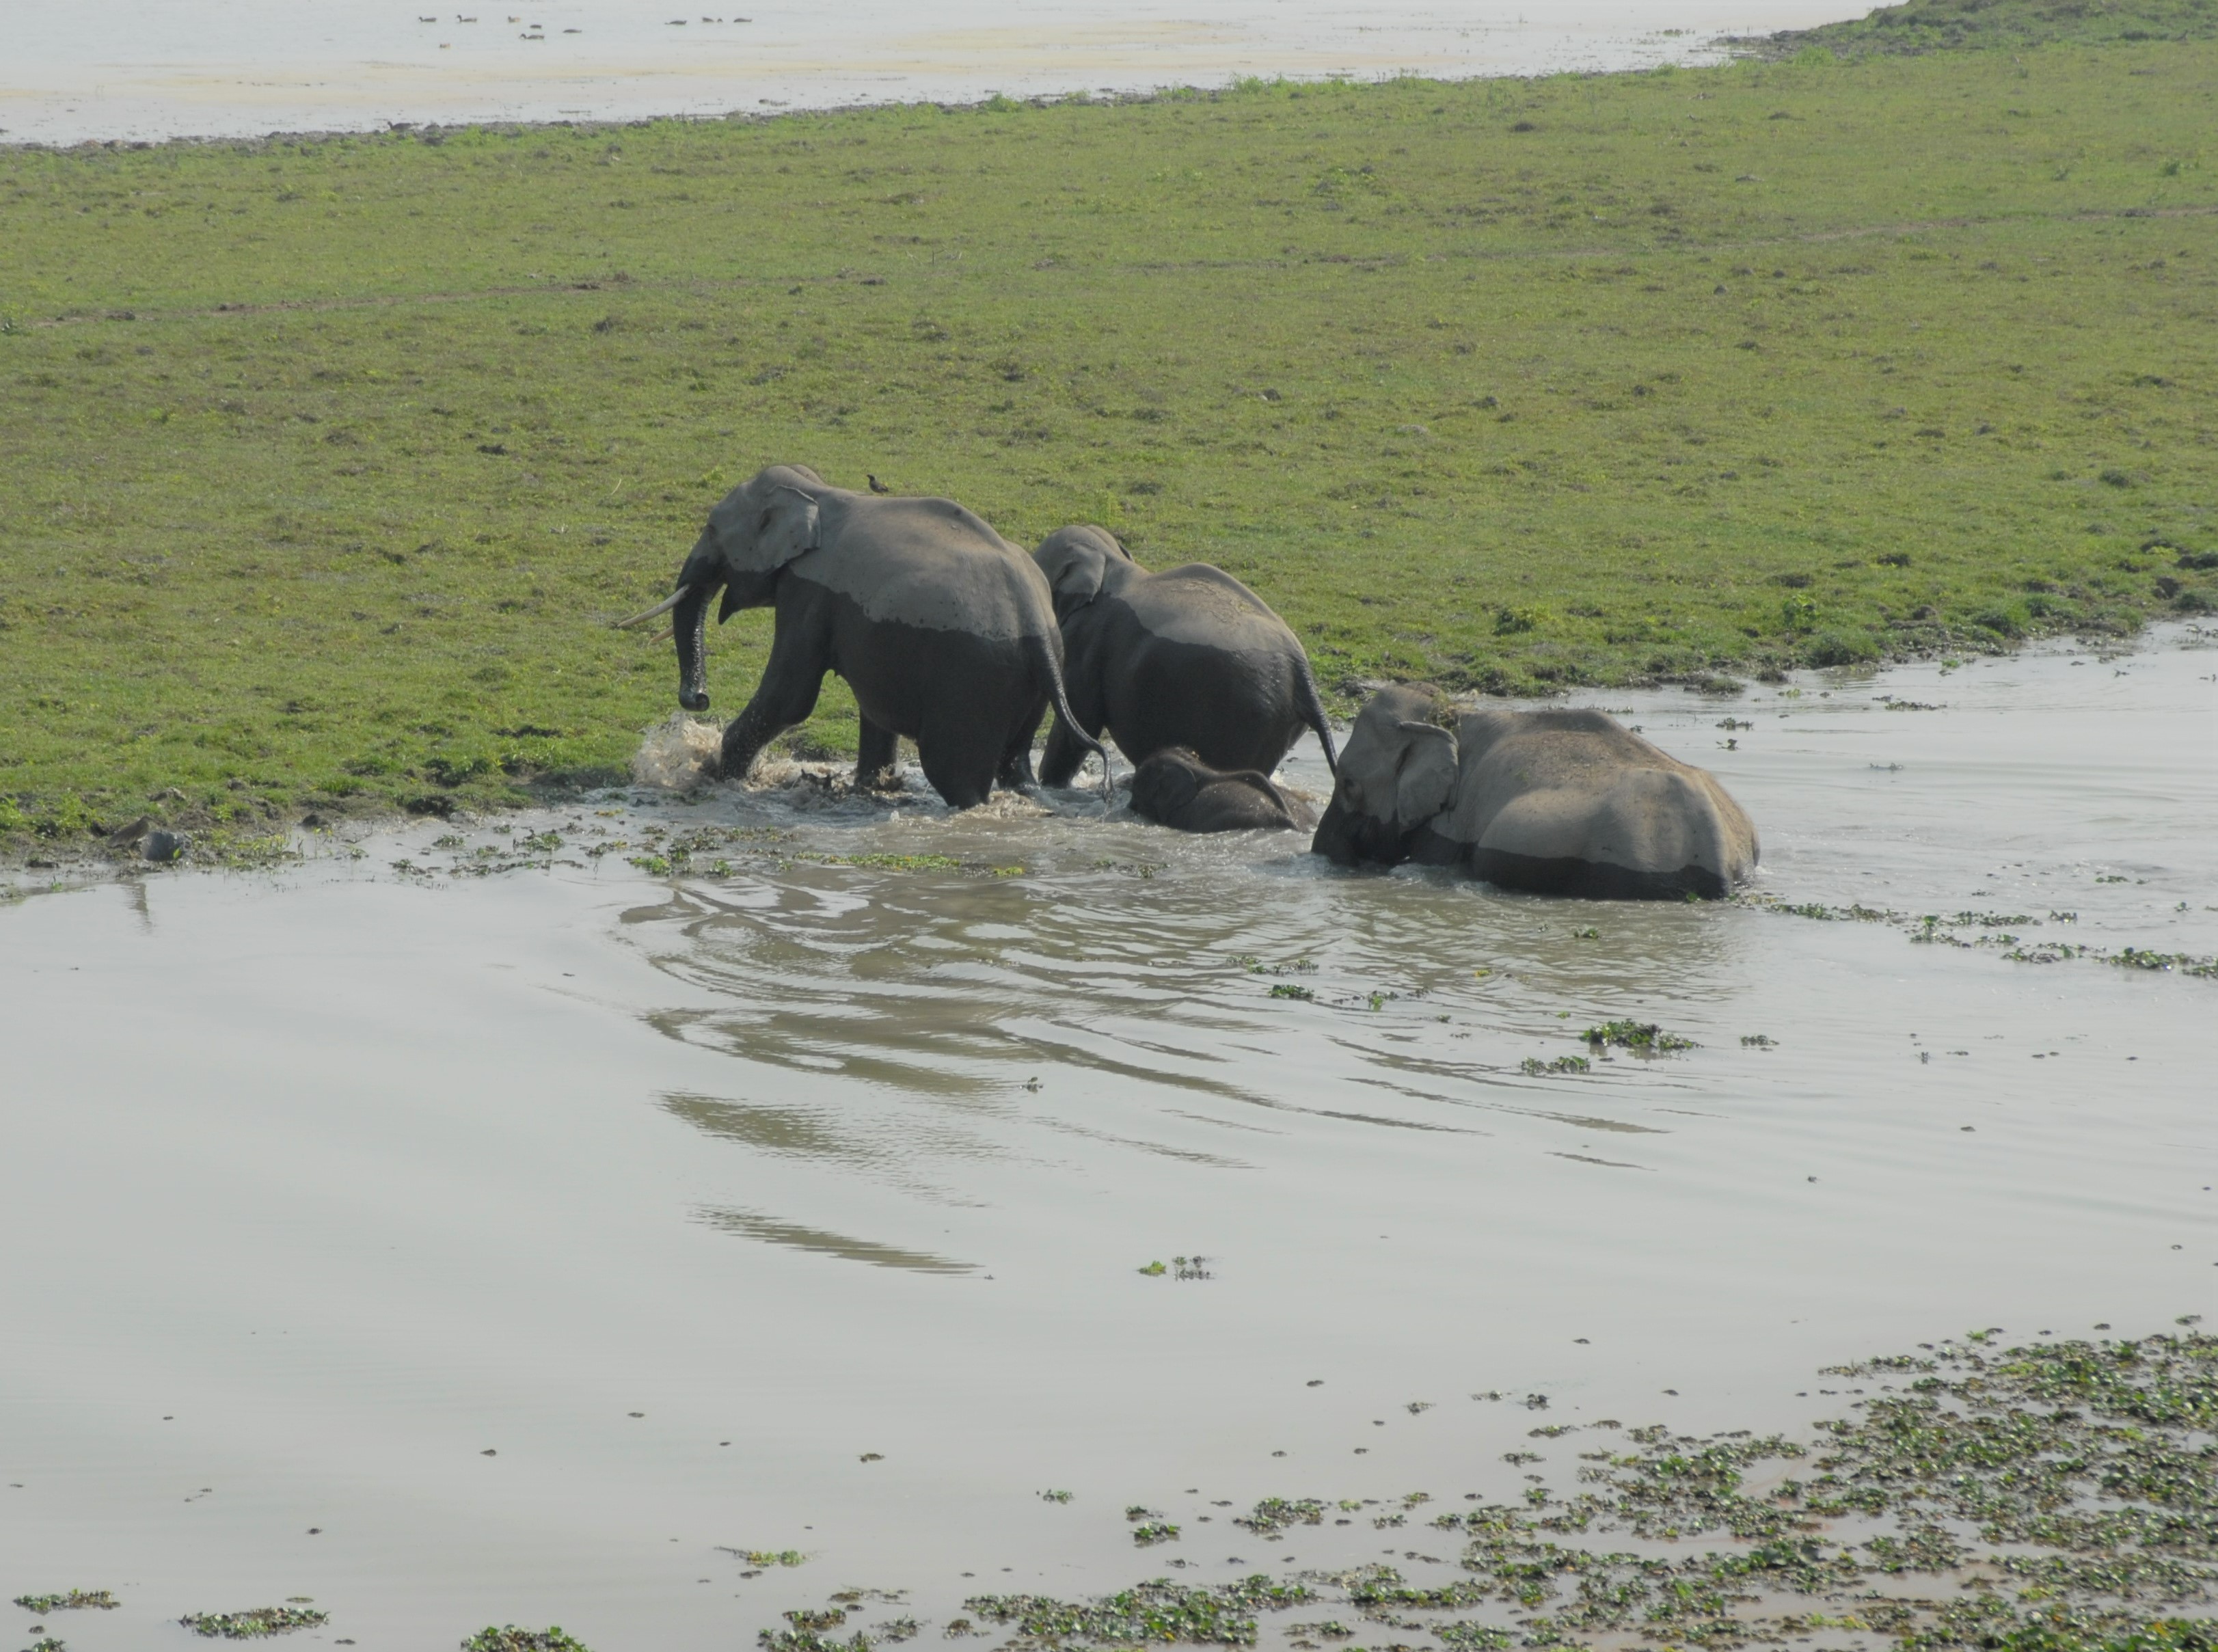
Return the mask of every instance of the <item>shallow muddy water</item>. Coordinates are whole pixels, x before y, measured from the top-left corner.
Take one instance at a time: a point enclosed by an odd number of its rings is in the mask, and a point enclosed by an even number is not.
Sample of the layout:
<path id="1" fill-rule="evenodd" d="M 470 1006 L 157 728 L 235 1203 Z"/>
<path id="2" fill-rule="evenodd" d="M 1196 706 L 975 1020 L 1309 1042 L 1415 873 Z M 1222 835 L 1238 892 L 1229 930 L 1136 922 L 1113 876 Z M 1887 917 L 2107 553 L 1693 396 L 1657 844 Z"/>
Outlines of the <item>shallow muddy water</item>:
<path id="1" fill-rule="evenodd" d="M 1259 1496 L 1514 1495 L 1513 1445 L 1567 1482 L 1575 1441 L 1533 1444 L 1526 1395 L 1546 1394 L 1551 1420 L 1797 1429 L 1848 1404 L 1818 1366 L 1977 1328 L 2134 1334 L 2218 1308 L 2218 1133 L 2208 1057 L 2218 980 L 2033 953 L 2053 944 L 2208 956 L 2218 949 L 2218 652 L 2180 631 L 2133 655 L 2049 654 L 1749 692 L 1588 696 L 1726 780 L 1764 835 L 1756 899 L 1730 906 L 1594 906 L 1508 894 L 1428 872 L 1335 873 L 1286 836 L 1184 840 L 1068 793 L 951 818 L 925 795 L 864 805 L 803 783 L 308 842 L 304 862 L 275 875 L 165 870 L 1 905 L 0 1593 L 107 1587 L 125 1606 L 50 1624 L 78 1652 L 184 1645 L 177 1615 L 312 1597 L 333 1621 L 306 1638 L 391 1648 L 449 1645 L 485 1623 L 560 1623 L 595 1648 L 728 1649 L 843 1585 L 902 1591 L 929 1638 L 977 1590 L 1091 1593 L 1163 1574 L 1198 1581 L 1392 1556 L 1416 1576 L 1456 1551 L 1430 1532 L 1300 1527 L 1272 1543 L 1226 1522 Z M 1694 1049 L 1602 1060 L 1577 1035 L 1614 1018 L 1657 1022 Z M 1180 1541 L 1136 1551 L 1128 1506 L 1179 1521 Z M 804 1566 L 757 1568 L 731 1550 L 795 1550 Z M 1532 1075 L 1522 1064 L 1584 1054 L 1589 1072 Z M 1799 916 L 1859 905 L 1902 921 Z M 1322 791 L 1313 747 L 1286 774 Z"/>
<path id="2" fill-rule="evenodd" d="M 552 0 L 520 13 L 328 0 L 54 0 L 8 7 L 8 54 L 0 73 L 0 142 L 52 143 L 375 128 L 387 122 L 604 120 L 844 105 L 1220 85 L 1236 77 L 1529 74 L 1714 61 L 1717 36 L 1810 26 L 1862 11 L 1838 0 L 1576 0 L 1546 8 L 1471 0 L 1416 0 L 1353 7 L 1317 0 L 960 0 L 925 11 L 889 0 L 759 0 L 747 12 L 647 9 L 635 0 Z"/>

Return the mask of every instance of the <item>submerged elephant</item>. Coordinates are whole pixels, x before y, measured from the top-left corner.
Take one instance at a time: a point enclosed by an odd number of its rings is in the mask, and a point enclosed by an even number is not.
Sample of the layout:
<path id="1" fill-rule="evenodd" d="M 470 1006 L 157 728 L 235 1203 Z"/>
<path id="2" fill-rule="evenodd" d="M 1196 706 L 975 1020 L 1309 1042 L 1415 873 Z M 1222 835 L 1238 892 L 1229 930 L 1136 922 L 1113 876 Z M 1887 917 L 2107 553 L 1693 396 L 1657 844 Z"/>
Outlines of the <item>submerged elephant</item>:
<path id="1" fill-rule="evenodd" d="M 1224 771 L 1209 767 L 1188 747 L 1172 747 L 1153 753 L 1137 767 L 1131 782 L 1131 807 L 1134 814 L 1179 830 L 1201 833 L 1247 830 L 1292 830 L 1308 827 L 1314 818 L 1310 810 L 1273 783 L 1267 775 L 1254 770 Z"/>
<path id="2" fill-rule="evenodd" d="M 1071 526 L 1051 534 L 1033 554 L 1051 588 L 1066 653 L 1066 681 L 1077 725 L 1059 719 L 1043 756 L 1040 776 L 1049 784 L 1062 784 L 1077 769 L 1091 738 L 1107 733 L 1136 766 L 1167 747 L 1185 746 L 1211 768 L 1273 772 L 1304 725 L 1316 731 L 1329 766 L 1336 761 L 1331 733 L 1302 645 L 1267 603 L 1234 577 L 1206 564 L 1191 564 L 1154 574 L 1139 566 L 1113 536 L 1097 526 Z"/>
<path id="3" fill-rule="evenodd" d="M 771 466 L 730 492 L 714 509 L 668 599 L 624 624 L 672 609 L 682 706 L 692 712 L 707 708 L 703 640 L 708 601 L 722 589 L 719 622 L 741 609 L 775 606 L 774 644 L 756 693 L 724 732 L 720 767 L 726 778 L 744 779 L 765 743 L 811 715 L 827 670 L 850 684 L 861 715 L 858 783 L 878 784 L 891 774 L 899 736 L 914 740 L 926 778 L 952 807 L 983 803 L 996 781 L 1013 787 L 1030 783 L 1032 738 L 1050 703 L 1065 726 L 1071 721 L 1062 673 L 1062 645 L 1047 584 L 1030 558 L 967 509 L 948 499 L 864 495 L 833 487 L 804 466 Z M 1078 742 L 1101 758 L 1106 789 L 1108 758 L 1097 741 Z"/>
<path id="4" fill-rule="evenodd" d="M 1708 772 L 1674 759 L 1599 710 L 1467 711 L 1443 727 L 1443 703 L 1429 688 L 1385 689 L 1360 713 L 1341 756 L 1336 790 L 1311 845 L 1335 861 L 1464 864 L 1479 876 L 1509 888 L 1603 899 L 1719 898 L 1754 868 L 1759 853 L 1756 832 L 1742 809 Z"/>

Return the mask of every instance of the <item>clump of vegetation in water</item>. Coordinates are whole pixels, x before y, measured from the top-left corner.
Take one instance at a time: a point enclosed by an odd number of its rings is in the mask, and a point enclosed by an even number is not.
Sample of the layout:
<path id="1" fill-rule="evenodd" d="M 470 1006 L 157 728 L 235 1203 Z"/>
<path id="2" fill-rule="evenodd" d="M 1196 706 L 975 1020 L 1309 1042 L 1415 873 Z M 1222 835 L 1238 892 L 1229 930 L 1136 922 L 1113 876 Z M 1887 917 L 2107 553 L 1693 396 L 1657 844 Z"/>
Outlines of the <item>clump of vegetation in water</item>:
<path id="1" fill-rule="evenodd" d="M 14 1598 L 13 1604 L 34 1614 L 45 1615 L 60 1611 L 92 1609 L 106 1611 L 117 1609 L 121 1604 L 110 1590 L 103 1589 L 89 1591 L 72 1588 L 65 1593 L 22 1595 Z"/>
<path id="2" fill-rule="evenodd" d="M 1902 1355 L 1827 1369 L 1854 1383 L 1850 1414 L 1819 1423 L 1812 1439 L 1738 1430 L 1697 1436 L 1601 1420 L 1585 1426 L 1621 1435 L 1581 1454 L 1576 1489 L 1560 1494 L 1535 1480 L 1517 1504 L 1481 1502 L 1434 1516 L 1430 1529 L 1462 1543 L 1458 1577 L 1424 1581 L 1384 1563 L 1193 1587 L 1158 1579 L 1088 1603 L 1029 1595 L 972 1597 L 964 1610 L 1011 1631 L 1018 1651 L 1169 1643 L 1255 1645 L 1261 1614 L 1330 1600 L 1385 1635 L 1420 1631 L 1457 1652 L 1620 1647 L 1629 1639 L 1679 1648 L 1789 1647 L 1821 1636 L 1924 1652 L 2218 1652 L 2218 1343 L 2187 1318 L 2178 1335 L 2004 1346 L 1989 1329 Z M 1264 1498 L 1233 1523 L 1267 1538 L 1323 1523 L 1335 1504 L 1308 1496 Z M 1361 1633 L 1337 1618 L 1286 1626 L 1290 1645 L 1308 1649 Z M 766 1636 L 768 1652 L 867 1652 L 869 1637 L 808 1647 Z M 1414 1492 L 1369 1523 L 1397 1527 L 1433 1500 Z M 1335 1507 L 1353 1514 L 1376 1500 L 1343 1498 Z M 1552 1439 L 1578 1431 L 1558 1424 L 1533 1431 Z M 1135 1505 L 1135 1522 L 1162 1516 Z M 948 1633 L 976 1632 L 963 1618 Z"/>
<path id="3" fill-rule="evenodd" d="M 1614 1045 L 1643 1055 L 1676 1052 L 1694 1048 L 1694 1041 L 1664 1031 L 1658 1024 L 1620 1018 L 1589 1027 L 1582 1036 L 1585 1042 L 1595 1048 Z"/>
<path id="4" fill-rule="evenodd" d="M 1268 1538 L 1275 1537 L 1292 1525 L 1298 1524 L 1315 1525 L 1322 1522 L 1327 1505 L 1315 1498 L 1289 1499 L 1273 1497 L 1259 1500 L 1246 1516 L 1234 1517 L 1232 1523 Z"/>
<path id="5" fill-rule="evenodd" d="M 244 1639 L 271 1637 L 328 1623 L 328 1613 L 304 1606 L 283 1605 L 232 1612 L 189 1614 L 179 1620 L 185 1626 L 203 1637 Z"/>
<path id="6" fill-rule="evenodd" d="M 0 151 L 0 449 L 1 853 L 30 856 L 146 812 L 179 830 L 370 811 L 479 809 L 624 779 L 639 730 L 666 716 L 676 689 L 672 653 L 604 624 L 666 589 L 710 504 L 769 454 L 803 461 L 848 486 L 901 456 L 894 487 L 957 497 L 1022 544 L 1072 520 L 1101 521 L 1151 565 L 1211 560 L 1252 584 L 1292 623 L 1341 708 L 1381 678 L 1504 693 L 2007 648 L 2043 632 L 2120 633 L 2218 602 L 2205 504 L 2218 486 L 2196 400 L 2216 366 L 2203 280 L 2218 244 L 2208 192 L 2209 0 L 1920 0 L 1872 28 L 1940 42 L 1969 35 L 1913 22 L 1946 11 L 1979 38 L 2107 38 L 2119 44 L 1574 76 L 1238 86 L 1130 100 L 886 106 L 750 120 L 393 132 L 261 142 Z M 717 715 L 740 705 L 767 657 L 771 615 L 751 611 L 716 631 Z M 835 678 L 805 735 L 815 751 L 853 750 L 855 708 Z M 746 269 L 725 255 L 732 222 L 752 228 Z"/>
<path id="7" fill-rule="evenodd" d="M 526 1630 L 511 1625 L 485 1628 L 462 1643 L 462 1652 L 590 1652 L 589 1649 L 556 1625 L 542 1630 Z"/>
<path id="8" fill-rule="evenodd" d="M 1754 893 L 1732 897 L 1738 904 L 1818 921 L 1855 921 L 1887 925 L 1905 931 L 1911 943 L 1975 950 L 1990 949 L 2009 962 L 2048 963 L 2073 959 L 2089 959 L 2121 968 L 2176 974 L 2200 979 L 2218 979 L 2218 957 L 2125 946 L 2114 950 L 2098 944 L 2056 941 L 2024 942 L 2014 931 L 2051 924 L 2071 925 L 2079 921 L 2076 911 L 2050 911 L 2045 919 L 2028 913 L 2013 914 L 1967 910 L 1947 915 L 1934 913 L 1914 916 L 1900 912 L 1856 905 L 1836 908 L 1817 902 L 1789 904 Z M 2124 882 L 2123 877 L 2097 877 L 2097 882 Z M 1974 931 L 1968 939 L 1957 931 Z"/>
<path id="9" fill-rule="evenodd" d="M 758 1643 L 764 1652 L 869 1652 L 874 1640 L 859 1630 L 844 1641 L 815 1630 L 794 1628 L 783 1630 L 766 1630 L 758 1633 Z"/>
<path id="10" fill-rule="evenodd" d="M 1279 1583 L 1260 1573 L 1235 1582 L 1214 1586 L 1186 1586 L 1159 1578 L 1085 1605 L 1035 1594 L 980 1595 L 965 1600 L 966 1611 L 1015 1630 L 1018 1644 L 1040 1647 L 1185 1643 L 1199 1644 L 1253 1645 L 1256 1640 L 1258 1612 L 1281 1611 L 1317 1598 L 1304 1583 Z"/>
<path id="11" fill-rule="evenodd" d="M 1550 1076 L 1585 1073 L 1591 1070 L 1591 1063 L 1587 1057 L 1571 1055 L 1546 1060 L 1528 1057 L 1520 1063 L 1520 1071 L 1530 1076 Z"/>

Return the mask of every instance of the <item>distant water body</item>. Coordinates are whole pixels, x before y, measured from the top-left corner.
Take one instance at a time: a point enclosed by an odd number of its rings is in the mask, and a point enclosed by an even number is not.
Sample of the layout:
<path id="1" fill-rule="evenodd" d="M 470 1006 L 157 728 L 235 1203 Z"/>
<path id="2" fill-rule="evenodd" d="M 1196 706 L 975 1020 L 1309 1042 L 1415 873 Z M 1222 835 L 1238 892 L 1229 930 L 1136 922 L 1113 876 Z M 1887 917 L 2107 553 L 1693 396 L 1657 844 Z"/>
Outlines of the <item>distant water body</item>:
<path id="1" fill-rule="evenodd" d="M 848 105 L 1222 84 L 1241 76 L 1513 75 L 1714 61 L 1719 37 L 1813 25 L 1864 9 L 1830 0 L 1416 0 L 1383 5 L 1329 0 L 960 0 L 926 8 L 896 0 L 711 0 L 715 16 L 672 0 L 0 0 L 0 145 L 375 129 L 389 123 L 615 120 Z"/>

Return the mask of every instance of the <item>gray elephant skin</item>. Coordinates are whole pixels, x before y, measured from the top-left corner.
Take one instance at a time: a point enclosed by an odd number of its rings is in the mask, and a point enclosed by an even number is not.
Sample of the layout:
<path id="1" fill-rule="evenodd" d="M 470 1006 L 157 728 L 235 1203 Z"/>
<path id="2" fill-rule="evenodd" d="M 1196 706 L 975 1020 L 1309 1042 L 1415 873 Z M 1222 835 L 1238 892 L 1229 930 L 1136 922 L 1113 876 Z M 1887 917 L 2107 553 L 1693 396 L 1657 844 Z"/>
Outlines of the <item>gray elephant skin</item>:
<path id="1" fill-rule="evenodd" d="M 697 712 L 708 708 L 703 647 L 708 604 L 720 589 L 719 623 L 740 609 L 772 606 L 776 622 L 771 654 L 753 696 L 724 731 L 719 766 L 724 777 L 744 780 L 765 744 L 811 715 L 827 671 L 837 672 L 851 687 L 861 715 L 858 784 L 884 785 L 894 770 L 898 736 L 914 741 L 925 777 L 950 806 L 963 809 L 985 801 L 995 783 L 1016 788 L 1032 781 L 1032 739 L 1049 705 L 1070 721 L 1062 674 L 1062 645 L 1047 584 L 1031 558 L 963 505 L 939 498 L 870 496 L 831 486 L 807 467 L 777 465 L 734 489 L 715 507 L 669 597 L 684 708 Z M 1101 757 L 1107 787 L 1107 757 L 1097 742 L 1080 743 Z"/>
<path id="2" fill-rule="evenodd" d="M 1267 775 L 1255 770 L 1224 771 L 1210 768 L 1188 747 L 1173 747 L 1153 753 L 1140 764 L 1132 777 L 1130 802 L 1134 814 L 1180 831 L 1202 833 L 1250 830 L 1298 830 L 1311 826 L 1314 816 L 1300 801 L 1278 787 Z"/>
<path id="3" fill-rule="evenodd" d="M 1470 711 L 1452 719 L 1436 692 L 1420 686 L 1382 690 L 1359 715 L 1342 753 L 1335 792 L 1313 839 L 1312 849 L 1344 865 L 1361 861 L 1459 865 L 1503 888 L 1597 899 L 1720 898 L 1755 868 L 1760 850 L 1753 824 L 1714 777 L 1664 752 L 1599 710 Z"/>
<path id="4" fill-rule="evenodd" d="M 1079 766 L 1090 739 L 1106 733 L 1136 766 L 1159 751 L 1183 746 L 1213 770 L 1272 773 L 1305 725 L 1317 732 L 1329 765 L 1336 761 L 1331 733 L 1301 643 L 1265 602 L 1235 577 L 1204 563 L 1152 573 L 1139 566 L 1113 535 L 1094 525 L 1059 529 L 1033 554 L 1050 585 L 1064 647 L 1066 682 L 1076 723 L 1059 719 L 1042 757 L 1041 778 L 1050 784 L 1063 784 Z"/>

